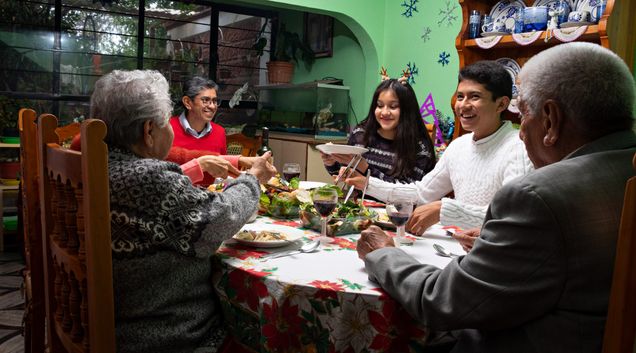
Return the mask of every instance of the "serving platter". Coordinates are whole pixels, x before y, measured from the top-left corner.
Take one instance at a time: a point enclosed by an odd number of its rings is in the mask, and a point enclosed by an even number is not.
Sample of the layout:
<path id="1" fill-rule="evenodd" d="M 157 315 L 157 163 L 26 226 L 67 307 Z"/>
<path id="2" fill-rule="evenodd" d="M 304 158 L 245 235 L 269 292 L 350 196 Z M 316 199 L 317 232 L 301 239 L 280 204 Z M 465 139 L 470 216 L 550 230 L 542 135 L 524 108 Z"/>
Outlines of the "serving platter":
<path id="1" fill-rule="evenodd" d="M 326 154 L 349 154 L 356 155 L 363 154 L 369 150 L 363 147 L 347 145 L 333 144 L 322 144 L 316 146 L 316 149 Z"/>
<path id="2" fill-rule="evenodd" d="M 287 226 L 274 224 L 264 224 L 256 223 L 244 225 L 241 231 L 251 230 L 256 231 L 266 231 L 279 233 L 286 236 L 286 240 L 256 241 L 237 238 L 238 232 L 233 238 L 234 240 L 241 244 L 254 247 L 270 248 L 286 246 L 292 242 L 302 238 L 304 236 L 304 232 L 299 229 Z"/>

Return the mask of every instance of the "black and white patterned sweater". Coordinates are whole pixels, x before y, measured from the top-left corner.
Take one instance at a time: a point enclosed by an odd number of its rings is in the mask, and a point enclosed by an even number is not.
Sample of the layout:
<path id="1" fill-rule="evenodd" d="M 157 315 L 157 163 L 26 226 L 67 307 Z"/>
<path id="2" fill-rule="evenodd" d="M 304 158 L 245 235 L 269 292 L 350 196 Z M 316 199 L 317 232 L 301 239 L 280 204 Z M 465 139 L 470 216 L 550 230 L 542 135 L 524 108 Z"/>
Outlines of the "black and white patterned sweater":
<path id="1" fill-rule="evenodd" d="M 222 241 L 234 235 L 256 210 L 260 193 L 258 181 L 251 175 L 243 175 L 229 184 L 223 193 L 211 193 L 193 186 L 177 164 L 153 159 L 144 159 L 127 152 L 112 149 L 109 154 L 109 166 L 114 288 L 116 316 L 116 329 L 118 352 L 215 352 L 215 348 L 224 336 L 220 321 L 220 311 L 212 285 L 212 255 Z"/>

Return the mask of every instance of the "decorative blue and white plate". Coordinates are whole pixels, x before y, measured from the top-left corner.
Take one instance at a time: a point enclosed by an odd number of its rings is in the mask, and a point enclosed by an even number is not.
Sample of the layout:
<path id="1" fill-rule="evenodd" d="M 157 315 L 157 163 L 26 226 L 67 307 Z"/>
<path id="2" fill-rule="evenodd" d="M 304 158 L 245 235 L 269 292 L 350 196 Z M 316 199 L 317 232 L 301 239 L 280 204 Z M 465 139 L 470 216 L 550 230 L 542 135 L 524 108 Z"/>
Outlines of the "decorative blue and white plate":
<path id="1" fill-rule="evenodd" d="M 536 0 L 531 7 L 546 6 L 551 10 L 555 10 L 561 0 Z M 566 0 L 566 2 L 569 7 L 568 12 L 573 10 L 575 7 L 575 2 L 578 0 Z"/>
<path id="2" fill-rule="evenodd" d="M 520 72 L 521 68 L 519 64 L 513 59 L 504 57 L 505 58 L 501 58 L 494 60 L 504 66 L 508 71 L 512 72 L 515 77 Z"/>
<path id="3" fill-rule="evenodd" d="M 516 85 L 516 77 L 519 73 L 521 69 L 518 63 L 514 60 L 510 58 L 500 58 L 495 60 L 497 62 L 504 66 L 506 70 L 510 75 L 512 79 L 513 84 L 512 91 L 512 97 L 511 102 L 507 109 L 513 113 L 520 113 L 516 104 L 518 93 L 518 89 Z"/>
<path id="4" fill-rule="evenodd" d="M 506 24 L 506 29 L 507 33 L 511 33 L 514 28 L 514 18 L 516 14 L 526 7 L 524 2 L 519 0 L 515 0 L 511 1 L 507 0 L 502 0 L 495 5 L 491 10 L 490 15 L 494 22 L 502 22 Z"/>
<path id="5" fill-rule="evenodd" d="M 523 1 L 519 0 L 502 0 L 493 6 L 493 7 L 490 12 L 490 16 L 494 20 L 496 16 L 500 14 L 504 9 L 505 8 L 511 5 L 522 8 L 525 7 L 525 3 Z"/>
<path id="6" fill-rule="evenodd" d="M 601 4 L 601 0 L 578 0 L 575 7 L 577 12 L 578 11 L 587 11 L 591 14 L 589 15 L 594 17 L 595 7 Z"/>

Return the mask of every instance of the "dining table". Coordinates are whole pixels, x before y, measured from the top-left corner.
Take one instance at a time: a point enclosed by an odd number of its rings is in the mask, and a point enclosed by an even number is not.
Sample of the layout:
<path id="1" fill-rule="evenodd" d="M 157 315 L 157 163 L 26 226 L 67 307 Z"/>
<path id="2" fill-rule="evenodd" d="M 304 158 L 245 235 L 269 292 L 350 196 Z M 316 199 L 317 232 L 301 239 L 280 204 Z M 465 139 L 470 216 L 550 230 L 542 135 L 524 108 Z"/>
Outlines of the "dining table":
<path id="1" fill-rule="evenodd" d="M 257 352 L 416 352 L 426 346 L 428 335 L 426 328 L 419 324 L 375 282 L 369 280 L 363 261 L 357 256 L 356 243 L 361 234 L 351 234 L 332 238 L 332 242 L 320 245 L 316 251 L 272 258 L 271 254 L 293 250 L 319 237 L 319 233 L 310 229 L 304 229 L 299 219 L 283 220 L 261 215 L 248 227 L 286 229 L 301 234 L 298 239 L 274 248 L 262 248 L 231 239 L 224 241 L 213 256 L 220 270 L 215 272 L 213 284 L 217 293 L 228 330 L 244 348 Z M 444 227 L 435 224 L 420 237 L 407 234 L 410 243 L 399 247 L 419 261 L 442 268 L 452 261 L 456 261 L 455 257 L 443 257 L 436 253 L 433 244 L 441 245 L 455 254 L 465 254 L 458 242 L 448 235 Z"/>

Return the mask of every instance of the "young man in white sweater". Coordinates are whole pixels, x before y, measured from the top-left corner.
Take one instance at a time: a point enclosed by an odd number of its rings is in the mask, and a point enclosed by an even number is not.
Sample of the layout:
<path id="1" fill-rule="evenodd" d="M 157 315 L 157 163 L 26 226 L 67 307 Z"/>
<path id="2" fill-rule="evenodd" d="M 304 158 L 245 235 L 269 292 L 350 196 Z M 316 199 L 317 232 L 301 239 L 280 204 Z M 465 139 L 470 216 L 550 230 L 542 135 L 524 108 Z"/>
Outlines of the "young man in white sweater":
<path id="1" fill-rule="evenodd" d="M 395 184 L 384 182 L 375 178 L 370 178 L 367 194 L 381 200 L 386 200 L 392 188 L 399 186 L 413 189 L 413 201 L 418 204 L 407 224 L 407 231 L 420 236 L 428 227 L 438 222 L 463 228 L 481 227 L 488 206 L 494 195 L 505 183 L 532 170 L 532 165 L 526 154 L 525 148 L 511 122 L 501 120 L 501 113 L 507 109 L 512 95 L 512 78 L 503 66 L 493 61 L 479 61 L 462 69 L 459 74 L 459 82 L 456 94 L 455 113 L 460 119 L 463 129 L 472 132 L 459 137 L 450 144 L 432 171 L 425 175 L 421 181 L 409 184 Z M 361 175 L 347 179 L 348 183 L 360 188 L 367 182 Z M 455 198 L 444 197 L 452 191 Z"/>

